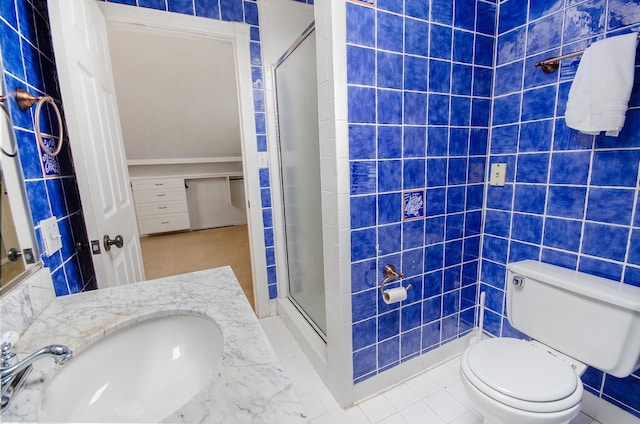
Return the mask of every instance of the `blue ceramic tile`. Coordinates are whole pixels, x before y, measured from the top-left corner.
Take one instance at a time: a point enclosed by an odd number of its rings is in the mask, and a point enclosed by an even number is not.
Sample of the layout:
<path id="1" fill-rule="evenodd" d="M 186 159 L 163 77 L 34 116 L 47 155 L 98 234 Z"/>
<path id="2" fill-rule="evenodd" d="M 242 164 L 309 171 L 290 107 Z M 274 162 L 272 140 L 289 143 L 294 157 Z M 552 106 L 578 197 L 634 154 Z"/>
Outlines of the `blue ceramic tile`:
<path id="1" fill-rule="evenodd" d="M 640 287 L 640 268 L 630 267 L 632 266 L 626 266 L 623 281 L 626 284 L 632 285 L 633 286 Z"/>
<path id="2" fill-rule="evenodd" d="M 456 187 L 451 187 L 447 188 L 447 196 L 446 209 L 447 213 L 451 213 L 460 212 L 464 211 L 465 205 L 465 197 L 466 191 L 464 186 L 458 186 Z"/>
<path id="3" fill-rule="evenodd" d="M 21 79 L 25 79 L 25 72 L 22 59 L 21 42 L 20 38 L 17 33 L 4 22 L 5 21 L 0 20 L 0 39 L 3 40 L 2 47 L 2 58 L 4 69 L 7 72 Z"/>
<path id="4" fill-rule="evenodd" d="M 603 133 L 596 137 L 596 148 L 623 148 L 640 147 L 640 109 L 628 109 L 624 126 L 617 137 L 611 137 L 607 136 Z M 640 78 L 637 78 L 635 83 L 640 85 Z M 638 91 L 640 95 L 640 87 Z M 640 68 L 635 69 L 640 70 Z"/>
<path id="5" fill-rule="evenodd" d="M 493 81 L 493 77 L 494 73 L 492 69 L 479 67 L 474 67 L 473 84 L 473 93 L 475 96 L 490 97 Z"/>
<path id="6" fill-rule="evenodd" d="M 242 22 L 243 14 L 242 16 L 243 4 L 242 0 L 220 0 L 221 6 L 223 13 L 223 20 Z M 167 7 L 168 11 L 173 12 L 190 15 L 194 15 L 193 0 L 167 0 Z"/>
<path id="7" fill-rule="evenodd" d="M 634 191 L 629 189 L 618 189 L 598 188 L 592 187 L 589 192 L 586 219 L 595 221 L 625 225 L 630 225 L 632 213 L 634 197 Z"/>
<path id="8" fill-rule="evenodd" d="M 593 158 L 591 184 L 595 186 L 609 186 L 634 187 L 636 183 L 636 178 L 638 170 L 638 163 L 640 160 L 640 151 L 595 151 Z"/>
<path id="9" fill-rule="evenodd" d="M 604 0 L 590 0 L 565 10 L 564 38 L 564 43 L 566 43 L 590 36 L 596 35 L 604 31 L 605 23 L 605 19 L 606 11 L 604 5 Z"/>
<path id="10" fill-rule="evenodd" d="M 401 224 L 397 224 L 393 225 L 378 226 L 378 255 L 385 255 L 400 252 L 401 248 Z"/>
<path id="11" fill-rule="evenodd" d="M 524 55 L 526 32 L 526 28 L 523 27 L 499 36 L 497 40 L 497 64 L 500 65 L 522 58 Z"/>
<path id="12" fill-rule="evenodd" d="M 512 238 L 518 240 L 537 244 L 541 244 L 542 236 L 543 220 L 542 216 L 515 213 L 513 216 L 513 223 Z"/>
<path id="13" fill-rule="evenodd" d="M 37 37 L 36 34 L 34 10 L 30 2 L 22 1 L 17 1 L 17 14 L 19 31 L 24 38 L 35 41 Z M 25 47 L 23 44 L 23 48 Z"/>
<path id="14" fill-rule="evenodd" d="M 501 34 L 512 29 L 525 24 L 527 18 L 528 4 L 528 0 L 508 0 L 500 3 L 499 16 L 498 33 Z"/>
<path id="15" fill-rule="evenodd" d="M 472 155 L 485 155 L 487 151 L 488 131 L 487 129 L 477 128 L 472 128 L 470 133 L 469 154 Z"/>
<path id="16" fill-rule="evenodd" d="M 410 125 L 426 125 L 427 101 L 427 93 L 404 92 L 404 123 Z M 405 133 L 406 135 L 407 128 L 405 128 Z M 426 148 L 425 144 L 424 148 Z"/>
<path id="17" fill-rule="evenodd" d="M 404 9 L 404 2 L 401 0 L 379 0 L 375 3 L 379 9 L 386 10 L 392 12 L 398 13 L 399 14 L 403 13 Z"/>
<path id="18" fill-rule="evenodd" d="M 402 175 L 400 171 L 402 168 L 402 162 L 399 160 L 385 160 L 383 161 L 378 161 L 378 191 L 381 192 L 398 191 L 402 189 Z"/>
<path id="19" fill-rule="evenodd" d="M 426 153 L 426 127 L 422 126 L 412 127 L 406 126 L 404 129 L 403 156 L 404 158 L 413 157 L 424 157 Z M 418 114 L 424 114 L 423 123 L 426 118 L 426 96 L 424 96 L 424 105 L 417 104 L 419 105 L 409 104 L 412 106 L 416 106 L 411 110 L 418 111 Z M 413 93 L 405 93 L 405 117 L 412 114 L 412 112 L 407 111 L 407 96 Z M 421 106 L 425 108 L 420 113 Z"/>
<path id="20" fill-rule="evenodd" d="M 539 246 L 512 241 L 511 243 L 509 255 L 509 262 L 515 262 L 525 260 L 538 260 L 540 256 L 540 248 Z"/>
<path id="21" fill-rule="evenodd" d="M 420 57 L 410 56 L 404 56 L 404 87 L 406 90 L 423 91 L 427 91 L 427 73 L 428 59 Z"/>
<path id="22" fill-rule="evenodd" d="M 426 177 L 426 164 L 424 159 L 417 159 L 413 160 L 405 160 L 403 168 L 403 189 L 412 189 L 425 187 Z"/>
<path id="23" fill-rule="evenodd" d="M 494 94 L 497 96 L 511 93 L 522 90 L 523 74 L 523 61 L 518 61 L 506 65 L 497 67 L 495 73 L 495 81 Z"/>
<path id="24" fill-rule="evenodd" d="M 598 257 L 602 257 L 619 261 L 623 261 L 625 256 L 627 240 L 629 233 L 629 228 L 586 222 L 584 226 L 584 231 L 582 245 L 582 253 Z M 602 246 L 608 246 L 604 250 Z"/>
<path id="25" fill-rule="evenodd" d="M 376 259 L 353 263 L 351 266 L 351 274 L 352 284 L 351 289 L 353 293 L 375 287 L 377 288 L 378 282 L 378 271 L 376 267 Z"/>
<path id="26" fill-rule="evenodd" d="M 551 150 L 551 140 L 554 121 L 552 120 L 544 120 L 524 123 L 520 126 L 520 134 L 518 148 L 520 152 L 534 152 L 547 151 Z"/>
<path id="27" fill-rule="evenodd" d="M 348 108 L 349 122 L 354 123 L 376 123 L 376 89 L 370 88 L 348 86 Z"/>
<path id="28" fill-rule="evenodd" d="M 405 14 L 412 17 L 417 18 L 424 20 L 429 20 L 429 2 L 417 1 L 405 1 Z"/>
<path id="29" fill-rule="evenodd" d="M 417 327 L 421 324 L 421 316 L 422 312 L 420 302 L 412 305 L 402 308 L 401 313 L 401 321 L 402 325 L 401 327 L 401 331 L 407 331 L 413 329 Z"/>
<path id="30" fill-rule="evenodd" d="M 26 191 L 29 204 L 34 225 L 38 225 L 41 220 L 46 219 L 52 216 L 50 203 L 47 194 L 44 180 L 39 180 L 37 181 L 29 181 L 25 182 Z"/>
<path id="31" fill-rule="evenodd" d="M 394 337 L 390 339 L 383 342 L 379 343 L 378 348 L 378 367 L 381 371 L 385 367 L 396 365 L 399 363 L 399 337 Z"/>
<path id="32" fill-rule="evenodd" d="M 452 292 L 443 294 L 443 316 L 447 316 L 459 312 L 459 303 L 460 299 L 459 298 L 460 294 L 459 290 L 457 290 Z M 443 330 L 443 339 L 451 337 L 453 334 L 449 333 L 446 337 Z M 443 324 L 444 326 L 444 319 Z"/>
<path id="33" fill-rule="evenodd" d="M 374 25 L 375 19 L 375 10 L 369 7 L 347 2 L 346 5 L 346 10 L 347 30 L 346 39 L 347 43 L 357 44 L 362 46 L 375 47 L 376 38 L 375 37 L 376 26 Z"/>
<path id="34" fill-rule="evenodd" d="M 351 194 L 366 194 L 375 192 L 376 184 L 376 165 L 374 161 L 358 161 L 350 163 L 351 189 Z"/>
<path id="35" fill-rule="evenodd" d="M 17 29 L 18 27 L 16 11 L 16 7 L 15 0 L 9 0 L 0 2 L 0 16 L 10 24 L 13 27 Z"/>
<path id="36" fill-rule="evenodd" d="M 487 207 L 496 209 L 505 210 L 511 210 L 513 191 L 513 184 L 508 184 L 502 187 L 489 186 L 487 190 Z"/>
<path id="37" fill-rule="evenodd" d="M 369 290 L 354 294 L 351 296 L 352 309 L 352 317 L 353 323 L 374 317 L 376 313 L 376 298 L 378 295 L 378 290 Z"/>
<path id="38" fill-rule="evenodd" d="M 471 100 L 469 97 L 451 96 L 451 102 L 450 125 L 463 126 L 469 126 L 471 117 Z"/>
<path id="39" fill-rule="evenodd" d="M 469 95 L 471 94 L 472 82 L 472 67 L 467 65 L 457 64 L 453 64 L 451 79 L 451 90 L 452 94 Z"/>
<path id="40" fill-rule="evenodd" d="M 401 222 L 402 202 L 402 198 L 401 193 L 390 193 L 386 194 L 382 194 L 378 195 L 378 224 L 383 224 L 397 222 Z"/>
<path id="41" fill-rule="evenodd" d="M 555 117 L 555 103 L 557 91 L 557 87 L 554 85 L 544 87 L 525 91 L 524 90 L 522 102 L 522 120 L 525 121 L 549 118 Z"/>
<path id="42" fill-rule="evenodd" d="M 622 277 L 622 267 L 621 265 L 604 260 L 586 257 L 582 256 L 578 269 L 579 271 L 598 276 L 616 281 L 620 281 Z"/>
<path id="43" fill-rule="evenodd" d="M 552 218 L 546 218 L 545 223 L 543 241 L 543 246 L 553 247 L 571 251 L 577 253 L 580 246 L 580 238 L 582 226 L 581 221 Z"/>
<path id="44" fill-rule="evenodd" d="M 403 236 L 402 241 L 402 245 L 403 249 L 408 249 L 413 248 L 420 247 L 424 244 L 425 230 L 425 220 L 421 219 L 417 220 L 407 221 L 403 223 L 402 232 Z"/>
<path id="45" fill-rule="evenodd" d="M 220 19 L 220 15 L 219 4 L 217 0 L 194 0 L 195 8 L 195 15 L 214 19 Z M 143 6 L 142 1 L 138 0 L 139 5 L 142 7 L 150 7 L 154 9 L 164 10 L 165 6 L 165 2 L 162 0 L 147 0 L 147 6 Z M 251 40 L 259 40 L 259 33 L 256 28 L 255 35 L 253 30 Z M 258 39 L 254 37 L 258 35 Z"/>
<path id="46" fill-rule="evenodd" d="M 586 187 L 562 186 L 549 186 L 549 192 L 547 210 L 548 215 L 561 217 L 581 219 L 583 218 L 586 198 Z"/>
<path id="47" fill-rule="evenodd" d="M 449 93 L 451 84 L 451 62 L 439 60 L 430 60 L 428 65 L 429 73 L 429 91 L 443 93 Z"/>
<path id="48" fill-rule="evenodd" d="M 507 258 L 508 246 L 509 242 L 507 239 L 499 238 L 491 236 L 485 236 L 483 242 L 483 258 L 485 258 L 497 262 L 505 264 L 507 262 Z"/>
<path id="49" fill-rule="evenodd" d="M 266 152 L 267 150 L 267 143 L 266 136 L 262 135 L 258 135 L 257 137 L 257 141 L 256 146 L 257 144 L 257 150 L 260 152 Z"/>
<path id="50" fill-rule="evenodd" d="M 400 350 L 401 358 L 408 358 L 420 352 L 421 336 L 421 331 L 418 327 L 417 329 L 401 334 L 400 339 Z"/>
<path id="51" fill-rule="evenodd" d="M 518 126 L 514 125 L 508 125 L 510 126 L 496 127 L 492 130 L 491 141 L 491 154 L 515 153 L 517 149 L 518 133 Z"/>
<path id="52" fill-rule="evenodd" d="M 268 284 L 269 295 L 269 299 L 276 299 L 277 297 L 277 285 L 275 284 L 270 284 L 269 286 Z M 274 267 L 268 267 L 268 271 L 272 268 Z"/>
<path id="53" fill-rule="evenodd" d="M 517 122 L 520 116 L 520 94 L 518 93 L 494 99 L 493 106 L 493 125 L 499 125 Z"/>
<path id="54" fill-rule="evenodd" d="M 427 245 L 437 243 L 444 241 L 445 221 L 445 216 L 437 216 L 439 217 L 427 218 L 425 221 L 425 244 Z"/>
<path id="55" fill-rule="evenodd" d="M 476 235 L 480 234 L 481 230 L 482 222 L 482 213 L 483 212 L 479 211 L 466 212 L 465 225 L 465 236 Z"/>
<path id="56" fill-rule="evenodd" d="M 527 48 L 527 55 L 533 54 L 560 46 L 562 39 L 562 33 L 557 29 L 562 27 L 563 17 L 563 12 L 557 13 L 528 25 Z"/>
<path id="57" fill-rule="evenodd" d="M 435 245 L 427 246 L 425 249 L 424 264 L 424 268 L 425 272 L 433 271 L 439 269 L 443 267 L 444 251 L 444 244 L 440 243 Z"/>
<path id="58" fill-rule="evenodd" d="M 475 11 L 476 1 L 472 0 L 456 0 L 455 4 L 454 25 L 455 27 L 469 30 L 473 31 L 475 27 L 475 14 L 469 11 Z"/>
<path id="59" fill-rule="evenodd" d="M 550 14 L 557 11 L 561 9 L 563 5 L 563 0 L 530 0 L 529 9 L 529 19 L 534 20 Z"/>
<path id="60" fill-rule="evenodd" d="M 514 202 L 514 211 L 527 212 L 531 213 L 542 214 L 544 211 L 546 195 L 546 187 L 543 185 L 518 184 L 515 189 Z"/>
<path id="61" fill-rule="evenodd" d="M 469 64 L 473 63 L 474 36 L 472 32 L 463 31 L 455 28 L 453 35 L 453 60 L 457 62 L 461 62 Z"/>
<path id="62" fill-rule="evenodd" d="M 504 237 L 508 237 L 510 233 L 511 218 L 511 214 L 507 212 L 499 211 L 490 209 L 486 211 L 485 224 L 485 233 L 488 234 Z"/>
<path id="63" fill-rule="evenodd" d="M 499 264 L 483 259 L 482 263 L 481 280 L 482 281 L 492 286 L 500 289 L 504 289 L 506 274 L 506 269 L 505 265 Z"/>
<path id="64" fill-rule="evenodd" d="M 445 222 L 445 239 L 448 240 L 458 239 L 463 236 L 464 228 L 464 214 L 455 214 L 447 215 Z"/>
<path id="65" fill-rule="evenodd" d="M 552 249 L 543 249 L 541 258 L 542 262 L 548 263 L 574 270 L 577 268 L 577 255 Z"/>
<path id="66" fill-rule="evenodd" d="M 471 125 L 485 127 L 489 125 L 489 120 L 491 109 L 491 100 L 487 99 L 472 98 L 472 108 Z"/>
<path id="67" fill-rule="evenodd" d="M 449 156 L 467 156 L 469 152 L 469 134 L 470 132 L 468 128 L 450 128 L 450 135 Z M 453 98 L 452 100 L 452 106 L 453 104 Z M 468 110 L 468 104 L 467 107 Z"/>
<path id="68" fill-rule="evenodd" d="M 518 156 L 517 172 L 516 177 L 516 181 L 530 183 L 545 183 L 547 180 L 547 176 L 549 168 L 549 153 L 543 153 L 541 154 L 522 154 Z"/>
<path id="69" fill-rule="evenodd" d="M 551 73 L 547 74 L 542 71 L 534 64 L 549 57 L 560 55 L 560 49 L 555 49 L 544 53 L 528 57 L 525 61 L 524 74 L 524 88 L 526 89 L 554 83 L 558 82 L 558 73 Z M 569 92 L 560 91 L 556 113 L 556 115 L 564 115 L 564 111 L 566 107 L 566 99 Z"/>
<path id="70" fill-rule="evenodd" d="M 49 179 L 45 180 L 46 184 L 47 194 L 48 194 L 53 215 L 59 218 L 65 217 L 68 213 L 64 196 L 63 188 L 61 179 L 56 178 L 54 179 Z M 71 245 L 73 246 L 73 242 Z"/>
<path id="71" fill-rule="evenodd" d="M 69 290 L 65 276 L 64 270 L 61 268 L 52 273 L 53 286 L 56 296 L 64 296 L 69 294 Z"/>
<path id="72" fill-rule="evenodd" d="M 374 227 L 373 229 L 356 230 L 351 232 L 351 261 L 357 261 L 375 257 L 376 255 L 376 231 Z"/>
<path id="73" fill-rule="evenodd" d="M 374 226 L 376 223 L 376 196 L 365 196 L 351 197 L 350 201 L 351 219 L 351 229 Z"/>
<path id="74" fill-rule="evenodd" d="M 435 22 L 451 25 L 453 20 L 453 0 L 431 0 L 431 20 Z"/>
<path id="75" fill-rule="evenodd" d="M 447 176 L 449 185 L 466 184 L 467 164 L 467 158 L 452 158 L 449 159 Z"/>
<path id="76" fill-rule="evenodd" d="M 580 132 L 567 127 L 564 119 L 556 119 L 553 146 L 553 150 L 586 150 L 592 148 L 594 141 L 594 136 L 581 133 Z"/>
<path id="77" fill-rule="evenodd" d="M 607 3 L 609 11 L 608 29 L 611 30 L 625 26 L 635 24 L 638 22 L 637 15 L 631 12 L 632 8 L 637 8 L 638 4 L 636 0 L 609 0 Z M 640 408 L 635 408 L 639 410 Z"/>
<path id="78" fill-rule="evenodd" d="M 484 66 L 493 66 L 494 38 L 477 34 L 475 39 L 474 56 L 474 64 Z"/>
<path id="79" fill-rule="evenodd" d="M 353 349 L 358 350 L 370 345 L 374 344 L 376 341 L 376 318 L 373 318 L 354 324 L 353 325 L 352 339 L 353 343 Z"/>
<path id="80" fill-rule="evenodd" d="M 448 137 L 449 133 L 448 128 L 444 127 L 433 127 L 429 126 L 427 131 L 428 133 L 428 144 L 427 148 L 428 156 L 446 156 L 448 152 Z"/>
<path id="81" fill-rule="evenodd" d="M 250 1 L 244 1 L 244 23 L 251 25 L 259 25 L 258 7 L 257 3 Z"/>
<path id="82" fill-rule="evenodd" d="M 452 28 L 435 24 L 430 25 L 430 44 L 429 57 L 434 58 L 446 59 L 450 60 L 452 56 Z"/>
<path id="83" fill-rule="evenodd" d="M 633 228 L 629 245 L 630 246 L 628 254 L 628 262 L 633 264 L 640 265 L 640 230 L 634 229 Z"/>
<path id="84" fill-rule="evenodd" d="M 271 207 L 271 196 L 270 189 L 268 188 L 263 188 L 260 190 L 261 194 L 261 204 L 262 208 L 267 208 Z"/>
<path id="85" fill-rule="evenodd" d="M 392 311 L 378 316 L 378 336 L 377 340 L 380 341 L 385 340 L 391 337 L 396 336 L 399 332 L 400 322 L 400 314 L 398 309 Z"/>
<path id="86" fill-rule="evenodd" d="M 349 125 L 349 157 L 351 160 L 358 159 L 373 159 L 375 154 L 376 138 L 376 130 L 375 126 L 369 125 Z"/>
<path id="87" fill-rule="evenodd" d="M 403 21 L 402 17 L 394 14 L 378 11 L 377 14 L 377 48 L 402 53 L 403 37 Z"/>
<path id="88" fill-rule="evenodd" d="M 398 126 L 378 126 L 378 138 L 377 142 L 378 152 L 378 158 L 400 158 L 402 153 L 402 128 Z"/>
<path id="89" fill-rule="evenodd" d="M 428 22 L 409 18 L 405 18 L 404 31 L 405 38 L 404 43 L 405 44 L 404 49 L 405 53 L 428 57 L 428 46 L 429 26 Z M 402 33 L 400 37 L 402 40 Z"/>
<path id="90" fill-rule="evenodd" d="M 254 66 L 261 66 L 262 63 L 261 52 L 260 44 L 255 42 L 250 42 L 250 53 L 251 65 Z"/>
<path id="91" fill-rule="evenodd" d="M 423 298 L 430 300 L 423 302 L 423 320 L 426 322 L 431 321 L 438 318 L 440 314 L 440 304 L 441 300 L 438 295 L 441 295 L 443 290 L 443 271 L 435 271 L 424 275 L 424 285 Z"/>
<path id="92" fill-rule="evenodd" d="M 467 185 L 467 186 L 466 210 L 482 209 L 484 200 L 484 184 L 476 184 L 474 185 Z"/>
<path id="93" fill-rule="evenodd" d="M 377 54 L 377 86 L 380 87 L 401 89 L 403 84 L 403 58 L 401 54 L 392 53 L 379 51 Z M 368 69 L 362 71 L 373 74 L 374 64 L 372 63 L 368 63 Z M 373 84 L 374 80 L 369 83 Z"/>
<path id="94" fill-rule="evenodd" d="M 480 237 L 472 237 L 464 239 L 463 261 L 478 260 L 480 256 L 480 241 L 481 241 Z"/>
<path id="95" fill-rule="evenodd" d="M 476 30 L 477 32 L 492 36 L 495 35 L 495 28 L 496 8 L 495 4 L 492 4 L 479 1 L 480 2 L 476 2 L 477 7 Z"/>
<path id="96" fill-rule="evenodd" d="M 427 116 L 429 125 L 447 125 L 449 122 L 449 104 L 450 96 L 446 95 L 430 94 L 428 97 L 428 112 Z"/>
<path id="97" fill-rule="evenodd" d="M 274 236 L 273 229 L 269 228 L 268 228 L 264 230 L 265 246 L 274 246 Z"/>
<path id="98" fill-rule="evenodd" d="M 401 91 L 391 90 L 377 90 L 377 122 L 384 124 L 398 124 L 402 123 L 402 115 L 403 97 Z"/>
<path id="99" fill-rule="evenodd" d="M 354 46 L 347 46 L 347 81 L 349 84 L 366 85 L 374 86 L 376 74 L 372 71 L 375 69 L 375 50 L 371 49 Z"/>
<path id="100" fill-rule="evenodd" d="M 422 344 L 423 352 L 430 350 L 437 347 L 440 342 L 440 333 L 441 321 L 435 321 L 422 327 Z"/>

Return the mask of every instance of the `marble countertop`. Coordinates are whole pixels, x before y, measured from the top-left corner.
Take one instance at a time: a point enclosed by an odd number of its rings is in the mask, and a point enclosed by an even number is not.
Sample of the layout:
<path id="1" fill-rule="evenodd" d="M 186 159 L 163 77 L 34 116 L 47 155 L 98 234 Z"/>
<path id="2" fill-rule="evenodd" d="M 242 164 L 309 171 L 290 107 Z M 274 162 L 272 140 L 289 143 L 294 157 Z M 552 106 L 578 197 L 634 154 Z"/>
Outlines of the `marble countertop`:
<path id="1" fill-rule="evenodd" d="M 217 323 L 224 337 L 223 356 L 216 376 L 187 404 L 166 418 L 164 422 L 181 423 L 207 422 L 216 423 L 309 423 L 304 410 L 230 268 L 230 266 L 88 292 L 54 299 L 25 331 L 16 345 L 16 351 L 20 359 L 39 348 L 50 344 L 66 344 L 77 355 L 100 338 L 119 329 L 143 320 L 175 314 L 190 314 L 208 317 Z M 25 387 L 17 397 L 10 409 L 2 414 L 2 421 L 38 421 L 37 410 L 42 398 L 42 388 L 55 372 L 56 366 L 52 360 L 44 359 L 36 362 Z"/>

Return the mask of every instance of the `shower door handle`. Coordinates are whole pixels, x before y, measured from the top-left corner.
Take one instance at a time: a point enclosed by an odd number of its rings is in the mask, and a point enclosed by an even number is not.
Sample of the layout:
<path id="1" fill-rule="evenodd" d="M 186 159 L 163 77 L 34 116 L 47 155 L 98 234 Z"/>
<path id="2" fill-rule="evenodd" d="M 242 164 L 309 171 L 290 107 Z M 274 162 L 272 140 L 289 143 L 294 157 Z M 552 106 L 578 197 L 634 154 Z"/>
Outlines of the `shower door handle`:
<path id="1" fill-rule="evenodd" d="M 118 248 L 122 248 L 124 244 L 124 240 L 122 236 L 118 235 L 113 239 L 110 238 L 109 235 L 105 235 L 103 239 L 103 244 L 104 248 L 107 252 L 111 250 L 111 246 L 115 246 Z"/>

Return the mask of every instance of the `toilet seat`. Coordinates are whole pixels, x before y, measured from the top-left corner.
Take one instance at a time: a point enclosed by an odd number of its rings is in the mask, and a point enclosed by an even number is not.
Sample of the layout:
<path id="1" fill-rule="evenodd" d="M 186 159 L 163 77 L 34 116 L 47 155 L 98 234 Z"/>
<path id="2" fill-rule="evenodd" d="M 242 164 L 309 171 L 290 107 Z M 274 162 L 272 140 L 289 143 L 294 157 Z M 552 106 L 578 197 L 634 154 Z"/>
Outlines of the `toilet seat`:
<path id="1" fill-rule="evenodd" d="M 541 349 L 526 341 L 509 338 L 495 338 L 481 341 L 466 349 L 461 359 L 461 370 L 469 382 L 485 395 L 501 403 L 523 411 L 538 412 L 555 412 L 572 408 L 581 402 L 583 390 L 581 381 L 570 365 L 558 359 L 545 350 Z"/>

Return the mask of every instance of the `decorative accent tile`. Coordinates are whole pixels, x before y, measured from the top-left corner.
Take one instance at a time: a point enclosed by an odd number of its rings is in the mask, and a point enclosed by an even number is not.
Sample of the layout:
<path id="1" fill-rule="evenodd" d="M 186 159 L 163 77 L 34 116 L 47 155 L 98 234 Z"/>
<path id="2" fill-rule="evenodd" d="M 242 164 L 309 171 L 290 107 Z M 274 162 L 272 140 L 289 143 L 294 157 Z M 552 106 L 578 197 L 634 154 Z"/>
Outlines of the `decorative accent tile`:
<path id="1" fill-rule="evenodd" d="M 407 191 L 403 192 L 402 198 L 402 202 L 403 220 L 409 220 L 413 219 L 422 218 L 425 216 L 425 190 L 418 190 L 416 191 Z"/>

